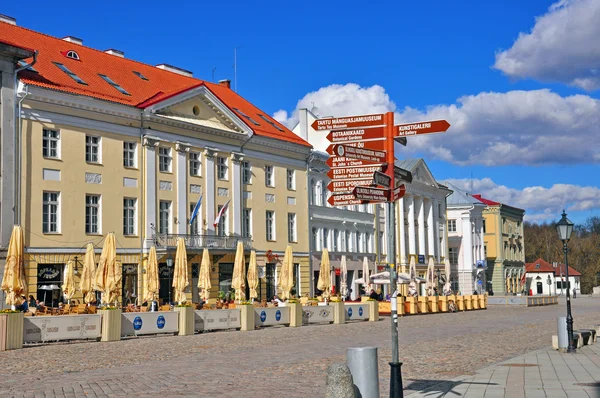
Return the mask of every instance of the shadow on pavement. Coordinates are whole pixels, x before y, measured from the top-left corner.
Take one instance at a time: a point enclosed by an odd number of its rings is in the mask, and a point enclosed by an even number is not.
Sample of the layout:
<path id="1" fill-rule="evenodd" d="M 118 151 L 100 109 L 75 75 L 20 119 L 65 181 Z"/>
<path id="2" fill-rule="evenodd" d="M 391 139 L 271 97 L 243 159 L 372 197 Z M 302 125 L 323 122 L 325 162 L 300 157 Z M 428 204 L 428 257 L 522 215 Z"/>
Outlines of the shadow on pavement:
<path id="1" fill-rule="evenodd" d="M 475 385 L 494 386 L 498 384 L 491 382 L 485 383 L 479 382 L 457 381 L 433 379 L 435 380 L 426 380 L 420 379 L 418 380 L 409 380 L 409 384 L 405 386 L 405 390 L 409 390 L 434 398 L 444 397 L 445 395 L 450 396 L 461 396 L 464 394 L 454 391 L 454 388 L 461 385 Z"/>

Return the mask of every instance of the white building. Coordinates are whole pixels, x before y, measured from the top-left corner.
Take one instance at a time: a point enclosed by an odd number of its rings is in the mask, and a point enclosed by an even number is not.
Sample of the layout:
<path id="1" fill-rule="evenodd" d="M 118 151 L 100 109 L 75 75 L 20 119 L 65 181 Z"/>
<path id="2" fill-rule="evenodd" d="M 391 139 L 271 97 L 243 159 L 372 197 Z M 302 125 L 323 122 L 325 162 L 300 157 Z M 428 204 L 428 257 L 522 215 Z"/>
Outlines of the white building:
<path id="1" fill-rule="evenodd" d="M 581 274 L 569 266 L 569 283 L 567 283 L 564 264 L 555 263 L 551 264 L 540 258 L 532 263 L 525 264 L 526 270 L 526 285 L 528 290 L 533 295 L 565 295 L 568 287 L 572 296 L 575 291 L 579 294 L 580 290 L 580 282 Z"/>
<path id="2" fill-rule="evenodd" d="M 483 214 L 486 205 L 466 192 L 447 182 L 448 187 L 454 192 L 447 199 L 448 254 L 452 271 L 451 281 L 454 282 L 452 288 L 468 295 L 475 290 L 480 291 L 486 286 L 484 269 L 485 259 L 484 247 Z M 479 275 L 475 272 L 479 264 L 480 271 Z"/>

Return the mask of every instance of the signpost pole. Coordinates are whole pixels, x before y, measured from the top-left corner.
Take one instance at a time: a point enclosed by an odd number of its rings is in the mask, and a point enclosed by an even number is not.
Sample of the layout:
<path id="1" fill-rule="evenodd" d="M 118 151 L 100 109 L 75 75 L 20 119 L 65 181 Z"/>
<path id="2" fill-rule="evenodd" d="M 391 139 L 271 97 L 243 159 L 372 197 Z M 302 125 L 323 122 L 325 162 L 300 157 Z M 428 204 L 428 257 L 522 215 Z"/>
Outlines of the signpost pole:
<path id="1" fill-rule="evenodd" d="M 391 316 L 392 361 L 390 363 L 390 398 L 398 398 L 403 397 L 403 389 L 401 373 L 401 369 L 402 363 L 399 362 L 398 331 L 397 293 L 397 274 L 395 265 L 396 255 L 396 249 L 395 245 L 396 237 L 395 214 L 394 198 L 392 193 L 395 186 L 394 173 L 395 164 L 394 145 L 394 116 L 393 112 L 388 112 L 385 116 L 386 125 L 385 129 L 387 156 L 387 168 L 386 173 L 391 179 L 391 187 L 387 204 L 388 212 L 388 219 L 387 219 L 389 235 L 387 247 L 387 261 L 390 266 Z"/>

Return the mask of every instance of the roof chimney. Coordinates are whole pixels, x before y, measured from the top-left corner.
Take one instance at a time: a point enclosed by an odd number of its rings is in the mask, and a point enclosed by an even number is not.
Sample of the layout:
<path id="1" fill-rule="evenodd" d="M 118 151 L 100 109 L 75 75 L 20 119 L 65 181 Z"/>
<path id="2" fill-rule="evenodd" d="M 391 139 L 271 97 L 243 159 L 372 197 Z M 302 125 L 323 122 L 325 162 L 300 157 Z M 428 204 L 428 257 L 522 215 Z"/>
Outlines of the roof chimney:
<path id="1" fill-rule="evenodd" d="M 121 50 L 112 49 L 108 49 L 104 51 L 105 53 L 117 56 L 123 58 L 124 58 L 124 52 L 120 51 Z"/>
<path id="2" fill-rule="evenodd" d="M 193 72 L 177 67 L 167 64 L 160 64 L 155 66 L 157 67 L 157 68 L 165 70 L 185 76 L 189 77 L 193 77 Z"/>
<path id="3" fill-rule="evenodd" d="M 225 80 L 219 80 L 218 84 L 227 88 L 230 88 L 231 84 L 231 80 L 227 79 L 223 79 Z"/>
<path id="4" fill-rule="evenodd" d="M 83 45 L 83 40 L 73 36 L 67 36 L 62 39 L 63 40 L 72 43 L 80 45 Z"/>
<path id="5" fill-rule="evenodd" d="M 11 17 L 6 15 L 0 14 L 0 22 L 4 22 L 13 25 L 17 25 L 16 20 L 15 18 Z"/>

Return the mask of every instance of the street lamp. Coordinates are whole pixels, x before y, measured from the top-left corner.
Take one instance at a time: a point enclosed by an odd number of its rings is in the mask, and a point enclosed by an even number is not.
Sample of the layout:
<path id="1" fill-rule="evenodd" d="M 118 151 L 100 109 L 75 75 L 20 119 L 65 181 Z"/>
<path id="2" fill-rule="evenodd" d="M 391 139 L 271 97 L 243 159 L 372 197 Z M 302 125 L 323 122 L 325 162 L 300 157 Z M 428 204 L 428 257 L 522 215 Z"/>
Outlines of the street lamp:
<path id="1" fill-rule="evenodd" d="M 173 265 L 173 259 L 171 255 L 172 254 L 169 254 L 166 260 L 168 275 L 169 295 L 168 302 L 170 305 L 171 301 L 171 269 Z"/>
<path id="2" fill-rule="evenodd" d="M 573 318 L 571 312 L 570 292 L 569 285 L 568 249 L 568 245 L 567 244 L 570 239 L 574 225 L 567 217 L 566 213 L 563 209 L 562 217 L 556 226 L 559 237 L 559 239 L 563 241 L 563 249 L 565 261 L 565 269 L 567 284 L 566 296 L 567 314 L 567 329 L 569 344 L 567 351 L 569 353 L 574 353 L 576 350 L 573 344 L 574 343 L 573 336 Z"/>

